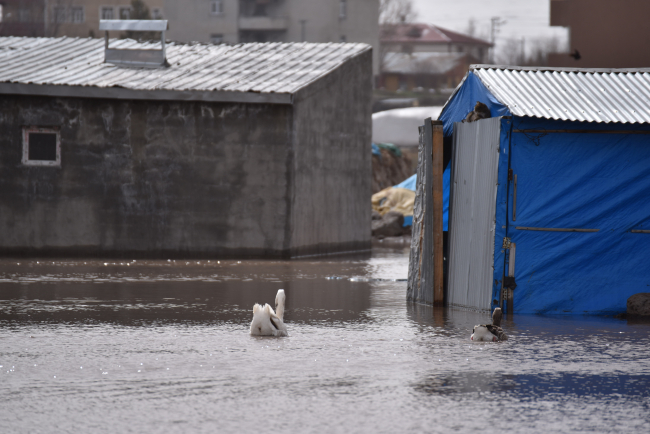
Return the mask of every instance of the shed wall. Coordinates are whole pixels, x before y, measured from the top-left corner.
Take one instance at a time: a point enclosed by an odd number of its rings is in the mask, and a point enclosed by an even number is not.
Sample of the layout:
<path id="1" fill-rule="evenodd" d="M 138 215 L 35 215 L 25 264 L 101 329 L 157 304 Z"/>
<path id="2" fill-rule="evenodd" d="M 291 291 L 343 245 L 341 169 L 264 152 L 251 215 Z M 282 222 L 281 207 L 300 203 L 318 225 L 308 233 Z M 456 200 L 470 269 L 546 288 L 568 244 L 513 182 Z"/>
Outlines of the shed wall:
<path id="1" fill-rule="evenodd" d="M 448 305 L 484 310 L 489 310 L 491 305 L 495 233 L 495 218 L 498 181 L 498 168 L 500 149 L 499 143 L 500 139 L 501 118 L 497 117 L 469 123 L 454 123 L 454 146 L 452 160 L 450 203 L 450 236 L 448 282 Z"/>
<path id="2" fill-rule="evenodd" d="M 371 109 L 372 77 L 372 52 L 368 51 L 348 61 L 326 76 L 299 92 L 295 98 L 293 160 L 294 175 L 292 180 L 293 190 L 290 242 L 292 255 L 322 254 L 365 249 L 370 249 L 370 234 L 371 208 L 368 203 L 371 195 L 371 154 L 370 150 L 372 126 Z"/>
<path id="3" fill-rule="evenodd" d="M 253 256 L 285 254 L 285 229 L 289 207 L 288 190 L 289 145 L 291 141 L 292 109 L 289 105 L 181 102 L 127 101 L 19 96 L 4 96 L 0 100 L 0 192 L 0 254 L 39 254 L 168 257 L 181 256 Z M 28 167 L 21 163 L 22 145 L 21 132 L 24 125 L 59 127 L 61 132 L 61 167 Z"/>

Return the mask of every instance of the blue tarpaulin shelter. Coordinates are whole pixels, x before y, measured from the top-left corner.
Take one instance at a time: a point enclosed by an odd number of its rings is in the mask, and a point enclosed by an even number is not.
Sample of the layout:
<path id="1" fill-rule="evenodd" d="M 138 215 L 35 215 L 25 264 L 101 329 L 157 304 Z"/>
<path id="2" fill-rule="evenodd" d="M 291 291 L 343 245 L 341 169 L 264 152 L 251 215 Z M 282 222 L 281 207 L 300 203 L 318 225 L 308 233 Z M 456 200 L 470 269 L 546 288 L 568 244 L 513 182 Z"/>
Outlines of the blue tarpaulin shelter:
<path id="1" fill-rule="evenodd" d="M 615 314 L 626 311 L 626 299 L 635 293 L 650 292 L 650 263 L 646 256 L 650 247 L 650 70 L 592 70 L 513 68 L 475 65 L 441 112 L 445 135 L 454 137 L 451 183 L 449 298 L 452 305 L 488 309 L 501 305 L 518 313 L 587 314 Z M 478 101 L 487 104 L 494 118 L 471 123 L 460 123 Z M 476 252 L 481 240 L 489 240 L 489 248 Z"/>

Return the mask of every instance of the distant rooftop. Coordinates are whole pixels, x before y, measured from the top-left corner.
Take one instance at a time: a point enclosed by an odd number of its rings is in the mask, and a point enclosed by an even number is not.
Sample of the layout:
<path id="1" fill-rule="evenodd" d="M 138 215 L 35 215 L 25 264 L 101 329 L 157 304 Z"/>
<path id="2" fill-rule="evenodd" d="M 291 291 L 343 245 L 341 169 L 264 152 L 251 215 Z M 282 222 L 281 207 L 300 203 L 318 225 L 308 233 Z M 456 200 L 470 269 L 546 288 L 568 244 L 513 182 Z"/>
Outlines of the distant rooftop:
<path id="1" fill-rule="evenodd" d="M 0 37 L 0 94 L 28 94 L 89 97 L 155 99 L 166 99 L 290 103 L 294 93 L 329 73 L 346 61 L 371 49 L 370 45 L 355 43 L 257 43 L 230 45 L 190 44 L 170 43 L 166 45 L 166 56 L 169 66 L 156 68 L 126 67 L 105 63 L 104 40 L 89 38 L 52 38 Z M 159 47 L 159 43 L 141 43 L 128 39 L 110 39 L 110 47 L 120 49 L 149 49 Z"/>
<path id="2" fill-rule="evenodd" d="M 490 42 L 428 24 L 418 23 L 405 23 L 401 24 L 386 24 L 381 26 L 381 32 L 380 39 L 382 43 L 412 43 L 435 44 L 445 44 L 454 43 L 480 45 L 488 47 L 493 46 Z"/>

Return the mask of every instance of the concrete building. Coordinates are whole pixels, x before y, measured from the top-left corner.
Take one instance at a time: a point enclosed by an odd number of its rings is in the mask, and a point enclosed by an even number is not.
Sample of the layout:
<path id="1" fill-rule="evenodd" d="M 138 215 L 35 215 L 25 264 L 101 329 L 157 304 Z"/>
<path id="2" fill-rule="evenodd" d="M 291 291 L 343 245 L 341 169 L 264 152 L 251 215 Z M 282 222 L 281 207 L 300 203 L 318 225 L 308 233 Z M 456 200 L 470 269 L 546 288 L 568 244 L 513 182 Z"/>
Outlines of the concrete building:
<path id="1" fill-rule="evenodd" d="M 550 54 L 548 60 L 549 66 L 558 67 L 599 68 L 633 68 L 650 66 L 650 50 L 647 45 L 650 38 L 650 27 L 647 22 L 650 15 L 650 0 L 550 0 L 550 26 L 569 27 L 569 53 Z"/>
<path id="2" fill-rule="evenodd" d="M 361 42 L 371 45 L 376 54 L 379 47 L 379 0 L 188 0 L 184 1 L 166 0 L 164 6 L 165 16 L 170 22 L 169 39 L 185 42 L 195 41 L 233 44 L 243 42 Z M 374 72 L 378 72 L 378 59 L 374 59 Z"/>
<path id="3" fill-rule="evenodd" d="M 46 36 L 97 37 L 102 35 L 99 29 L 99 19 L 131 19 L 132 4 L 130 0 L 1 0 L 0 5 L 0 36 Z M 163 9 L 163 0 L 144 0 L 152 19 L 160 19 L 164 18 Z"/>
<path id="4" fill-rule="evenodd" d="M 0 255 L 80 255 L 130 257 L 287 257 L 369 249 L 370 241 L 371 154 L 368 149 L 371 137 L 372 50 L 367 44 L 242 44 L 237 46 L 169 43 L 166 49 L 167 66 L 155 68 L 124 67 L 105 62 L 103 39 L 2 37 L 0 41 L 0 169 Z M 110 49 L 130 51 L 156 48 L 155 44 L 141 44 L 131 40 L 110 40 Z"/>
<path id="5" fill-rule="evenodd" d="M 492 43 L 428 24 L 414 23 L 404 23 L 402 24 L 386 24 L 381 26 L 380 47 L 380 68 L 379 87 L 392 91 L 400 89 L 410 90 L 416 87 L 431 89 L 444 87 L 453 88 L 459 84 L 472 63 L 485 63 Z"/>

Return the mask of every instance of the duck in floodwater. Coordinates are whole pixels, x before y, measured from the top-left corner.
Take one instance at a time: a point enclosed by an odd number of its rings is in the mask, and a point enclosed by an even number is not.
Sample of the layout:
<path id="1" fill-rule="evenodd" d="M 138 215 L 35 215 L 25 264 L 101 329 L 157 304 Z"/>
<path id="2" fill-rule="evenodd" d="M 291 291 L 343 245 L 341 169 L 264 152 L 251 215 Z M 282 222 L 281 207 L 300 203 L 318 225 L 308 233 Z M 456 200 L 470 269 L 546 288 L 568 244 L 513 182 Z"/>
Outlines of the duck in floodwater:
<path id="1" fill-rule="evenodd" d="M 471 340 L 476 341 L 491 341 L 495 342 L 508 340 L 507 336 L 501 327 L 502 313 L 501 308 L 495 308 L 492 317 L 492 324 L 484 325 L 476 325 L 471 336 Z"/>
<path id="2" fill-rule="evenodd" d="M 268 303 L 263 306 L 259 304 L 255 304 L 253 308 L 253 319 L 250 328 L 250 334 L 256 336 L 274 336 L 279 337 L 288 335 L 286 326 L 283 321 L 284 308 L 286 296 L 283 289 L 279 289 L 277 293 L 275 301 L 276 307 L 276 312 Z"/>

